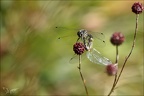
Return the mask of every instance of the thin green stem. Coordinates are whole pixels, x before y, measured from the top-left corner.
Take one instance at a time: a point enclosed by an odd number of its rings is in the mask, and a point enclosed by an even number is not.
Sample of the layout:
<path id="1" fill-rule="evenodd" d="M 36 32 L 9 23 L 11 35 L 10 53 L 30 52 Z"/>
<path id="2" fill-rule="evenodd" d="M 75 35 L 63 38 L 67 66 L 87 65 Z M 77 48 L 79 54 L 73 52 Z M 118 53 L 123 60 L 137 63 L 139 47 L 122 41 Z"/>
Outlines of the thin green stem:
<path id="1" fill-rule="evenodd" d="M 81 78 L 83 82 L 84 87 L 87 95 L 88 96 L 88 91 L 86 85 L 86 83 L 81 71 L 81 55 L 79 55 L 79 66 L 78 67 Z"/>

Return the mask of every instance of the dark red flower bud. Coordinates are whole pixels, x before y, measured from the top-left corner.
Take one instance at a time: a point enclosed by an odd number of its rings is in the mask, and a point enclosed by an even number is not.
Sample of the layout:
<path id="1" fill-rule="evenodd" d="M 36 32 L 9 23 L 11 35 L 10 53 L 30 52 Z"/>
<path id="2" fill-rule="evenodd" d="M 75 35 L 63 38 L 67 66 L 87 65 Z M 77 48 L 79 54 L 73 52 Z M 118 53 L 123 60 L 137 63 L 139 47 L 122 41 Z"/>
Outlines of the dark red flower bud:
<path id="1" fill-rule="evenodd" d="M 106 70 L 107 74 L 111 76 L 116 74 L 118 70 L 118 65 L 116 64 L 110 64 L 106 66 Z"/>
<path id="2" fill-rule="evenodd" d="M 144 9 L 144 8 L 141 3 L 137 2 L 135 2 L 132 6 L 132 12 L 136 13 L 134 14 L 138 14 L 142 13 L 142 12 Z"/>
<path id="3" fill-rule="evenodd" d="M 112 36 L 110 40 L 113 45 L 117 45 L 117 46 L 121 45 L 124 41 L 125 40 L 124 35 L 120 32 L 115 32 Z"/>
<path id="4" fill-rule="evenodd" d="M 78 55 L 80 55 L 84 53 L 85 49 L 85 47 L 83 43 L 78 42 L 74 44 L 73 47 L 73 51 Z"/>

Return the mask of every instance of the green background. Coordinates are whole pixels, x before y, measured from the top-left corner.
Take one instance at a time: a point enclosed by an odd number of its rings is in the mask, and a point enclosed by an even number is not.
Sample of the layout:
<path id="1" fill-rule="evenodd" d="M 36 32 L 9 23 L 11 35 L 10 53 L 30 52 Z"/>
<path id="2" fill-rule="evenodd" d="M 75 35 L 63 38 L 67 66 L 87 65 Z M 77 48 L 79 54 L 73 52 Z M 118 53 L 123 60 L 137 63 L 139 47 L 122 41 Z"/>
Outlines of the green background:
<path id="1" fill-rule="evenodd" d="M 84 95 L 86 94 L 77 68 L 78 64 L 78 60 L 75 64 L 70 64 L 69 61 L 73 54 L 73 45 L 77 39 L 74 36 L 78 30 L 71 30 L 74 29 L 79 29 L 84 28 L 96 32 L 103 32 L 105 36 L 106 45 L 103 47 L 94 47 L 113 62 L 115 62 L 115 47 L 109 42 L 111 35 L 115 32 L 122 32 L 125 37 L 125 41 L 119 48 L 119 70 L 121 67 L 132 46 L 134 30 L 135 30 L 135 22 L 136 15 L 131 12 L 131 6 L 136 1 L 105 1 L 101 0 L 97 1 L 89 0 L 91 1 L 85 0 L 62 1 L 58 0 L 39 1 L 15 0 L 1 0 L 1 6 L 0 19 L 1 23 L 0 40 L 0 59 L 0 77 L 1 81 L 0 88 L 0 93 L 5 95 L 6 88 L 10 90 L 13 94 L 20 96 L 21 95 L 68 95 L 66 96 L 75 95 Z M 112 94 L 117 95 L 143 95 L 143 35 L 143 14 L 140 14 L 139 18 L 138 27 L 138 31 L 136 40 L 136 44 L 133 52 L 126 65 L 121 77 L 115 90 Z M 114 76 L 108 76 L 105 71 L 105 66 L 101 65 L 94 64 L 82 55 L 84 58 L 82 61 L 82 72 L 86 81 L 86 84 L 90 95 L 107 95 L 110 90 L 113 82 Z M 59 26 L 66 28 L 70 28 L 68 30 L 58 29 L 54 27 Z M 65 36 L 68 35 L 68 37 L 61 40 L 56 39 L 60 36 Z"/>

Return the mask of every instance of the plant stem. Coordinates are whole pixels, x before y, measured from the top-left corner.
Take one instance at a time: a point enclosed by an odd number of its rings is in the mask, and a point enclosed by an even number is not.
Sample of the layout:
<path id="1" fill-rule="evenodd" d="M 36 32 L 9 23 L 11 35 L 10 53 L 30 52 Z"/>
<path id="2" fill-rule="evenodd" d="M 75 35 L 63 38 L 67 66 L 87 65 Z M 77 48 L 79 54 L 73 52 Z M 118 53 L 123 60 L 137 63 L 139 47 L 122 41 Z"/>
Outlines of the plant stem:
<path id="1" fill-rule="evenodd" d="M 117 73 L 115 74 L 115 78 L 113 84 L 113 85 L 108 95 L 109 96 L 110 96 L 114 89 L 116 84 L 117 78 Z M 115 64 L 118 64 L 119 57 L 118 46 L 116 46 L 116 59 Z"/>
<path id="2" fill-rule="evenodd" d="M 110 92 L 108 96 L 110 96 L 118 82 L 121 75 L 127 62 L 127 61 L 131 55 L 135 46 L 136 37 L 138 29 L 138 22 L 139 14 L 136 14 L 136 24 L 134 36 L 132 47 L 127 57 L 126 57 L 121 70 L 114 85 L 114 86 Z"/>
<path id="3" fill-rule="evenodd" d="M 127 61 L 131 55 L 133 50 L 135 46 L 136 37 L 138 29 L 138 20 L 139 14 L 136 14 L 136 24 L 134 36 L 132 47 L 128 55 L 125 60 L 119 75 L 115 84 L 116 87 L 116 83 L 117 84 L 122 73 L 127 62 Z"/>
<path id="4" fill-rule="evenodd" d="M 78 67 L 81 78 L 83 82 L 83 86 L 84 85 L 87 96 L 88 96 L 88 91 L 86 85 L 86 83 L 81 71 L 81 55 L 79 55 L 79 66 Z"/>
<path id="5" fill-rule="evenodd" d="M 116 46 L 116 59 L 115 63 L 118 63 L 119 57 L 118 46 Z"/>

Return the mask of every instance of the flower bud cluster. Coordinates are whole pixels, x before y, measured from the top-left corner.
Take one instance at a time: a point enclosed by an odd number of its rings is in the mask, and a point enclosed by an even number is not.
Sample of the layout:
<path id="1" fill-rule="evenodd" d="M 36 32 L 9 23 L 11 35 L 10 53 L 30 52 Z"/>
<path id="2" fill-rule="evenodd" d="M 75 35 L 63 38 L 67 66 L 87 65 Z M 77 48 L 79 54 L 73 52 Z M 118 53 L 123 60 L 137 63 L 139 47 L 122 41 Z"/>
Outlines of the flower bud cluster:
<path id="1" fill-rule="evenodd" d="M 110 64 L 106 66 L 106 70 L 107 74 L 111 76 L 116 74 L 118 70 L 118 65 L 116 64 Z"/>
<path id="2" fill-rule="evenodd" d="M 144 8 L 141 3 L 137 2 L 133 4 L 131 8 L 132 10 L 132 12 L 136 13 L 134 14 L 138 14 L 142 13 L 143 9 L 144 11 Z"/>
<path id="3" fill-rule="evenodd" d="M 85 49 L 85 47 L 83 43 L 79 42 L 78 42 L 74 44 L 73 47 L 73 51 L 78 55 L 80 55 L 84 53 Z"/>
<path id="4" fill-rule="evenodd" d="M 115 32 L 112 36 L 110 40 L 112 44 L 117 46 L 121 45 L 124 41 L 125 39 L 124 35 L 120 32 Z"/>

